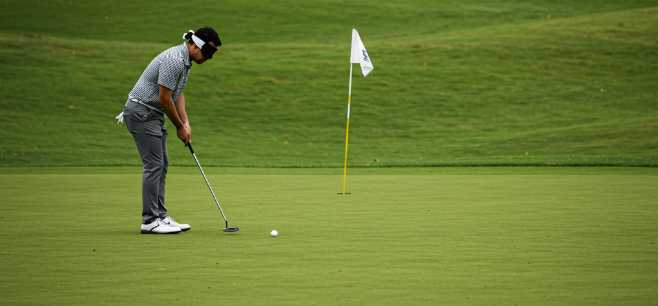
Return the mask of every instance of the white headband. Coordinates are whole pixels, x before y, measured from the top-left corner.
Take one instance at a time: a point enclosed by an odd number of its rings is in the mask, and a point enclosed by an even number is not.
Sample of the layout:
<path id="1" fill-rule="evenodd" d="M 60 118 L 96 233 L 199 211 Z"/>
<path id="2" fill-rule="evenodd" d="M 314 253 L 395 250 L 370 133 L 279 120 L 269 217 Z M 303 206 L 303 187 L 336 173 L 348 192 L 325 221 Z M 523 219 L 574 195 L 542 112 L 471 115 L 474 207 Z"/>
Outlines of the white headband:
<path id="1" fill-rule="evenodd" d="M 200 38 L 197 36 L 193 34 L 192 37 L 192 39 L 196 46 L 200 49 L 204 46 L 205 42 Z"/>

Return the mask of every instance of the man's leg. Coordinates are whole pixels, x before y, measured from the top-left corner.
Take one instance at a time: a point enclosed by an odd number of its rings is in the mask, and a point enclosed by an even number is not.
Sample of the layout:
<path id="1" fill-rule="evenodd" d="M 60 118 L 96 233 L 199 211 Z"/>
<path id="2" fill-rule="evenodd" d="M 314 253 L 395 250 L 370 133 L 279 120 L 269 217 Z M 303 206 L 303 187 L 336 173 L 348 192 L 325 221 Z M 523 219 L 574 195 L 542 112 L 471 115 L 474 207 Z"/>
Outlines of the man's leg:
<path id="1" fill-rule="evenodd" d="M 163 159 L 162 160 L 162 169 L 159 183 L 158 206 L 158 212 L 159 218 L 165 218 L 167 215 L 167 210 L 165 206 L 165 182 L 168 169 L 168 156 L 166 142 L 167 144 L 167 132 L 163 128 L 163 135 L 161 138 L 161 147 Z"/>
<path id="2" fill-rule="evenodd" d="M 158 206 L 159 218 L 162 219 L 165 224 L 178 228 L 182 231 L 186 231 L 191 229 L 190 224 L 178 223 L 167 214 L 167 210 L 165 206 L 165 184 L 168 166 L 168 155 L 166 142 L 167 140 L 167 131 L 163 129 L 163 134 L 161 144 L 163 160 L 162 161 L 162 170 L 159 183 Z"/>
<path id="3" fill-rule="evenodd" d="M 143 167 L 142 188 L 142 202 L 143 206 L 142 215 L 142 224 L 152 223 L 155 219 L 160 217 L 160 213 L 159 200 L 161 191 L 160 186 L 163 174 L 164 155 L 162 149 L 162 137 L 141 133 L 133 133 L 134 139 L 141 157 Z"/>

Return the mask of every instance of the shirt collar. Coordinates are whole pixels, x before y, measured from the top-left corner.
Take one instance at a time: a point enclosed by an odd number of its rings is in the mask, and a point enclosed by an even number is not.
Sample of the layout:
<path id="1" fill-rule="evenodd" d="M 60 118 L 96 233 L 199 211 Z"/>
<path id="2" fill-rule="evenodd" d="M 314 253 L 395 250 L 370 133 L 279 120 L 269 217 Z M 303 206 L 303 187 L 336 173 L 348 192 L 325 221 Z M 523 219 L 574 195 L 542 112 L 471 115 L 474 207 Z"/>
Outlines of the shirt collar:
<path id="1" fill-rule="evenodd" d="M 190 68 L 192 66 L 192 62 L 190 57 L 186 42 L 184 42 L 181 46 L 181 52 L 185 62 L 185 66 L 188 68 Z"/>

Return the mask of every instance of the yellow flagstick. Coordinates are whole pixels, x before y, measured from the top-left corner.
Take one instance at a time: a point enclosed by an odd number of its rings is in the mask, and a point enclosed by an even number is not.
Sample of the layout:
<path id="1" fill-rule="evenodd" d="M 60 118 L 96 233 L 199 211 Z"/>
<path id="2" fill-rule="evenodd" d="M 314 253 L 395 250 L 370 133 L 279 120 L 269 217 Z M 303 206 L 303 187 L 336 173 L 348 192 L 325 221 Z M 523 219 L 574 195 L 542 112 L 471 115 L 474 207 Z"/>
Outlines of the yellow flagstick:
<path id="1" fill-rule="evenodd" d="M 349 83 L 348 90 L 348 103 L 346 117 L 346 123 L 345 142 L 344 159 L 343 176 L 342 193 L 343 195 L 347 194 L 346 191 L 347 180 L 348 170 L 348 158 L 349 136 L 350 117 L 351 107 L 351 100 L 352 78 L 352 70 L 353 66 L 350 61 Z"/>
<path id="2" fill-rule="evenodd" d="M 355 63 L 360 64 L 363 76 L 366 77 L 374 68 L 363 43 L 356 29 L 352 28 L 352 39 L 350 51 L 349 86 L 348 87 L 348 101 L 346 117 L 345 144 L 342 191 L 343 195 L 348 194 L 347 189 L 348 163 L 349 133 L 351 105 L 351 100 L 353 65 Z"/>

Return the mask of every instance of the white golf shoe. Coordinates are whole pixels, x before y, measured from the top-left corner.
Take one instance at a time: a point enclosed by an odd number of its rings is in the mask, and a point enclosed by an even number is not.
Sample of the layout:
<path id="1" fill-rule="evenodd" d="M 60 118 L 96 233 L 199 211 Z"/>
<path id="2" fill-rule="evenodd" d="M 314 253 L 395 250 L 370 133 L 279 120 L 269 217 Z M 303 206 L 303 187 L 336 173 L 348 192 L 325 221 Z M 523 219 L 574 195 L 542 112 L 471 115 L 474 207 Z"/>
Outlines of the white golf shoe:
<path id="1" fill-rule="evenodd" d="M 181 232 L 181 228 L 165 223 L 161 219 L 157 219 L 149 224 L 141 224 L 141 234 L 176 234 Z"/>
<path id="2" fill-rule="evenodd" d="M 174 227 L 178 227 L 181 231 L 187 231 L 191 229 L 191 227 L 189 224 L 185 224 L 177 223 L 174 219 L 169 216 L 166 217 L 160 220 L 166 224 Z"/>

